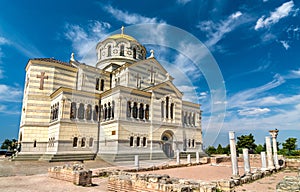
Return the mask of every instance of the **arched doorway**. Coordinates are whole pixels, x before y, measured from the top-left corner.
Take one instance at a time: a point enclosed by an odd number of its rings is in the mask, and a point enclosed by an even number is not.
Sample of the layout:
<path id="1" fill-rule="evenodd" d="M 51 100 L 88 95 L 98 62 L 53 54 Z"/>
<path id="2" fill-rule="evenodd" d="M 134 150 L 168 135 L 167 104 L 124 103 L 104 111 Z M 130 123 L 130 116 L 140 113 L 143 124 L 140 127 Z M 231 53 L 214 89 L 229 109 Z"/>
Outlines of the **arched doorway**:
<path id="1" fill-rule="evenodd" d="M 173 135 L 174 135 L 172 131 L 166 131 L 162 134 L 161 138 L 162 144 L 162 149 L 164 153 L 165 153 L 167 157 L 172 158 L 174 156 L 173 143 Z"/>

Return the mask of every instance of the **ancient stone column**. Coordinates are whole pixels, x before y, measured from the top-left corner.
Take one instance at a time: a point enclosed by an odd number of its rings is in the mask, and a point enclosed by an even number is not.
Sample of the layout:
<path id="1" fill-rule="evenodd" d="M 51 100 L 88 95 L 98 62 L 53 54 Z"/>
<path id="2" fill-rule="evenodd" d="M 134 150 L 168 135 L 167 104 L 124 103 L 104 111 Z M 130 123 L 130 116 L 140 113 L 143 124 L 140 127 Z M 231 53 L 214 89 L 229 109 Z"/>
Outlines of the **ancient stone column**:
<path id="1" fill-rule="evenodd" d="M 271 134 L 273 145 L 273 156 L 274 160 L 275 168 L 278 168 L 276 169 L 280 168 L 278 160 L 277 149 L 277 143 L 276 139 L 279 131 L 276 129 L 274 130 L 270 130 L 269 133 Z"/>
<path id="2" fill-rule="evenodd" d="M 178 164 L 179 166 L 180 162 L 180 153 L 178 149 L 176 152 L 176 164 Z"/>
<path id="3" fill-rule="evenodd" d="M 138 170 L 139 166 L 139 156 L 137 155 L 135 155 L 135 166 Z"/>
<path id="4" fill-rule="evenodd" d="M 261 152 L 261 154 L 262 168 L 260 168 L 264 171 L 267 170 L 267 165 L 266 156 L 266 152 Z"/>
<path id="5" fill-rule="evenodd" d="M 191 155 L 189 153 L 187 156 L 187 163 L 190 164 L 191 162 Z"/>
<path id="6" fill-rule="evenodd" d="M 239 178 L 239 174 L 238 165 L 236 149 L 235 138 L 235 133 L 232 131 L 229 132 L 230 148 L 231 157 L 232 167 L 232 172 L 233 178 Z"/>
<path id="7" fill-rule="evenodd" d="M 266 144 L 267 157 L 268 165 L 268 169 L 273 170 L 275 168 L 274 165 L 272 153 L 271 140 L 269 136 L 267 136 L 266 138 L 265 136 Z"/>
<path id="8" fill-rule="evenodd" d="M 246 175 L 250 174 L 251 171 L 250 164 L 248 149 L 246 148 L 244 148 L 243 151 L 244 168 L 245 173 Z"/>

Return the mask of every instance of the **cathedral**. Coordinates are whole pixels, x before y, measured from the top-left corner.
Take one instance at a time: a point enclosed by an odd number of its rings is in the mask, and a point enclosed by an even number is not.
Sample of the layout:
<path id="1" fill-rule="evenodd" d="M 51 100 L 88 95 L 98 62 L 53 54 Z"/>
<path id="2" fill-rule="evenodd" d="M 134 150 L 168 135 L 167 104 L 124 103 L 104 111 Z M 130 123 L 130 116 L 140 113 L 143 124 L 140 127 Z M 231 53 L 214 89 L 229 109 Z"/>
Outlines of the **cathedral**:
<path id="1" fill-rule="evenodd" d="M 201 112 L 199 104 L 182 100 L 183 94 L 173 83 L 173 78 L 155 58 L 153 49 L 147 58 L 147 49 L 133 37 L 125 34 L 123 26 L 121 33 L 110 36 L 97 44 L 96 49 L 97 60 L 94 66 L 87 65 L 76 60 L 73 53 L 69 62 L 64 62 L 51 58 L 38 58 L 30 59 L 26 66 L 26 72 L 21 120 L 18 139 L 19 143 L 19 149 L 14 160 L 41 160 L 52 161 L 75 160 L 90 160 L 99 158 L 110 161 L 118 161 L 133 160 L 135 155 L 139 155 L 140 159 L 149 160 L 173 158 L 177 150 L 185 154 L 194 154 L 198 152 L 203 155 L 202 144 Z"/>

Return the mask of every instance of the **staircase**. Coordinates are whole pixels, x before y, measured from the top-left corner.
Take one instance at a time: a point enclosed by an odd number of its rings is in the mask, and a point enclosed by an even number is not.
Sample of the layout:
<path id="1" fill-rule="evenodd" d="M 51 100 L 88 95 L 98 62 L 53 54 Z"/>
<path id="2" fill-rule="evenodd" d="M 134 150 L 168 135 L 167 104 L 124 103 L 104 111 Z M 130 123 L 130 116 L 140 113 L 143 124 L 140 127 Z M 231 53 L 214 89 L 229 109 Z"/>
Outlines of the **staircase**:
<path id="1" fill-rule="evenodd" d="M 57 162 L 75 161 L 81 161 L 90 160 L 94 160 L 95 158 L 95 154 L 93 153 L 86 153 L 82 154 L 45 154 L 39 159 L 40 161 Z"/>
<path id="2" fill-rule="evenodd" d="M 16 154 L 12 156 L 10 160 L 13 161 L 38 161 L 41 157 L 44 154 L 20 154 L 16 153 Z"/>
<path id="3" fill-rule="evenodd" d="M 150 153 L 141 153 L 139 154 L 101 154 L 95 158 L 98 159 L 102 159 L 109 162 L 113 162 L 128 161 L 134 161 L 135 155 L 139 155 L 139 160 L 150 160 Z M 169 158 L 162 152 L 160 153 L 153 153 L 151 159 L 154 160 L 166 160 Z"/>

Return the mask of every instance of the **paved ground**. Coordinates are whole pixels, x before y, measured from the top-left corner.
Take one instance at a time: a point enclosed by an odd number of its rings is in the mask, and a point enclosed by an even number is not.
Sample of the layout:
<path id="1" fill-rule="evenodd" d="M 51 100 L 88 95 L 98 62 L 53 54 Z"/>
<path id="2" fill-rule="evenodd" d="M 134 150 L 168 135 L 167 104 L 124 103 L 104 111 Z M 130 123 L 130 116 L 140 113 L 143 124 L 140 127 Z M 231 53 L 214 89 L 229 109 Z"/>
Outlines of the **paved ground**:
<path id="1" fill-rule="evenodd" d="M 48 167 L 65 164 L 66 163 L 26 162 L 11 162 L 0 158 L 0 192 L 47 192 L 51 191 L 60 192 L 79 192 L 83 191 L 96 192 L 106 192 L 107 178 L 93 178 L 93 182 L 94 186 L 90 187 L 84 187 L 76 186 L 71 183 L 50 178 L 46 175 Z M 210 181 L 208 180 L 228 179 L 231 175 L 231 168 L 229 163 L 222 163 L 217 166 L 205 165 L 172 169 L 153 171 L 149 171 L 152 173 L 159 173 L 168 174 L 174 177 L 196 179 Z M 236 188 L 237 192 L 241 191 L 260 192 L 274 192 L 277 183 L 286 175 L 297 175 L 297 173 L 295 172 L 282 171 L 273 175 L 251 183 Z M 110 167 L 115 166 L 106 162 L 98 161 L 89 161 L 84 164 L 88 168 Z M 144 167 L 155 165 L 171 164 L 176 163 L 173 161 L 166 162 L 156 161 L 157 162 L 144 161 L 139 164 Z M 117 165 L 121 169 L 124 168 L 133 167 L 133 162 L 123 162 Z M 243 174 L 242 165 L 240 163 L 240 174 Z M 254 165 L 252 169 L 256 169 Z"/>

